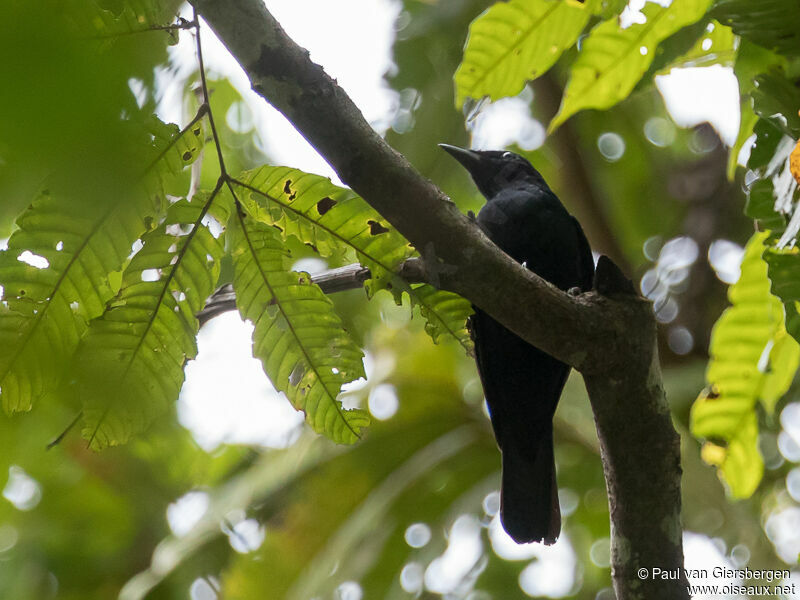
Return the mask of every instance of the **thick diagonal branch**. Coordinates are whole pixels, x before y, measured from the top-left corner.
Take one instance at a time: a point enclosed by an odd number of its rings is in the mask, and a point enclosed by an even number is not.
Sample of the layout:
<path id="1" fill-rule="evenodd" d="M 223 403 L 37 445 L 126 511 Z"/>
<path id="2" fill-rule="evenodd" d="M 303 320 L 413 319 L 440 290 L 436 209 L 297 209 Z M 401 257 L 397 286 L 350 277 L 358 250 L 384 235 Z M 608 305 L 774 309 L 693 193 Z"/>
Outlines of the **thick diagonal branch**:
<path id="1" fill-rule="evenodd" d="M 393 150 L 372 129 L 344 91 L 288 37 L 260 0 L 191 0 L 200 14 L 209 24 L 248 74 L 253 89 L 283 113 L 332 166 L 342 180 L 361 196 L 417 248 L 425 264 L 426 279 L 435 286 L 459 293 L 529 342 L 581 371 L 586 379 L 601 445 L 612 520 L 612 568 L 617 600 L 671 600 L 688 598 L 685 578 L 667 581 L 637 578 L 639 568 L 679 571 L 683 566 L 680 517 L 680 462 L 678 438 L 673 428 L 662 386 L 656 348 L 655 323 L 649 304 L 632 294 L 614 294 L 615 285 L 600 285 L 609 295 L 594 292 L 575 297 L 561 292 L 505 255 L 434 185 L 414 170 L 405 158 Z"/>
<path id="2" fill-rule="evenodd" d="M 253 88 L 286 116 L 332 166 L 342 180 L 366 200 L 415 246 L 425 260 L 433 285 L 461 294 L 533 344 L 584 372 L 604 372 L 620 353 L 615 347 L 626 337 L 626 325 L 647 315 L 648 309 L 633 302 L 615 303 L 591 297 L 571 298 L 519 265 L 497 248 L 436 186 L 416 172 L 409 163 L 376 134 L 344 91 L 287 36 L 263 5 L 256 0 L 198 1 L 193 3 L 247 72 Z"/>

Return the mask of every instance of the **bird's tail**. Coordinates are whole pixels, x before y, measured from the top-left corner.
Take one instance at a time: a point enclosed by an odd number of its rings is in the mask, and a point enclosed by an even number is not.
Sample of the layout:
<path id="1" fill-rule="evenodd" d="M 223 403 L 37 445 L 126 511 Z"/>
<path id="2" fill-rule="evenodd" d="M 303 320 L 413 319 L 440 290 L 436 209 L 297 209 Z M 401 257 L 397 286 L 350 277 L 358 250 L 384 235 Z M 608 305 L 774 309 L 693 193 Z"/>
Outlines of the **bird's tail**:
<path id="1" fill-rule="evenodd" d="M 532 444 L 522 448 L 517 445 L 512 445 L 502 452 L 501 517 L 504 529 L 517 543 L 542 542 L 547 545 L 554 544 L 560 532 L 561 520 L 556 483 L 552 425 L 539 437 L 538 444 Z"/>

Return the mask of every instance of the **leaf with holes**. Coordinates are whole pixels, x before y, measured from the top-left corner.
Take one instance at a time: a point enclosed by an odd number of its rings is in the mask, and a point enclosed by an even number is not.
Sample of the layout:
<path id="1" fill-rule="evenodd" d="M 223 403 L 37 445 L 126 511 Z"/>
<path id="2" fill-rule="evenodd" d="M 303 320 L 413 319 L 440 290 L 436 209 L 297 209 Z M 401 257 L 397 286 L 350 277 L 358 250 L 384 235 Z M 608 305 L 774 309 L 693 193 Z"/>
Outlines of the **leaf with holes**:
<path id="1" fill-rule="evenodd" d="M 139 184 L 126 195 L 108 199 L 101 206 L 90 200 L 52 196 L 44 191 L 17 221 L 17 229 L 9 240 L 7 250 L 0 252 L 0 285 L 3 289 L 4 310 L 0 314 L 0 331 L 8 320 L 17 331 L 14 343 L 0 345 L 0 396 L 5 412 L 26 411 L 57 388 L 65 366 L 77 348 L 88 321 L 102 314 L 106 304 L 119 290 L 122 268 L 131 253 L 132 244 L 153 224 L 164 209 L 165 199 L 162 184 L 183 166 L 166 159 L 180 148 L 186 133 L 175 135 L 176 128 L 153 120 L 147 126 L 151 143 L 142 150 L 153 156 L 151 167 L 140 179 Z"/>
<path id="2" fill-rule="evenodd" d="M 564 50 L 573 45 L 591 16 L 590 9 L 585 5 L 554 0 L 512 0 L 508 2 L 498 2 L 478 17 L 470 26 L 463 59 L 454 76 L 457 107 L 461 107 L 468 96 L 478 100 L 486 96 L 493 100 L 518 94 L 524 87 L 525 83 L 545 73 L 558 59 Z"/>
<path id="3" fill-rule="evenodd" d="M 474 351 L 474 345 L 466 326 L 467 319 L 473 312 L 471 304 L 463 298 L 453 293 L 437 289 L 429 285 L 414 286 L 411 301 L 419 304 L 421 314 L 426 320 L 425 329 L 436 344 L 440 336 L 445 335 L 451 337 L 461 344 L 468 354 L 472 355 Z"/>
<path id="4" fill-rule="evenodd" d="M 243 173 L 239 177 L 242 204 L 250 215 L 258 221 L 279 228 L 284 239 L 291 234 L 311 247 L 323 257 L 344 256 L 358 259 L 371 273 L 370 293 L 386 287 L 400 263 L 414 254 L 404 237 L 388 225 L 366 202 L 351 191 L 334 185 L 327 178 L 287 167 L 262 167 L 255 170 Z"/>
<path id="5" fill-rule="evenodd" d="M 580 52 L 572 66 L 560 109 L 549 126 L 550 131 L 555 129 L 572 115 L 584 109 L 607 109 L 627 97 L 653 61 L 659 43 L 682 28 L 699 20 L 707 10 L 711 0 L 674 0 L 668 8 L 649 2 L 643 10 L 647 20 L 622 29 L 616 18 L 605 21 L 593 29 L 583 42 Z"/>
<path id="6" fill-rule="evenodd" d="M 787 335 L 784 326 L 784 311 L 780 300 L 771 294 L 766 264 L 762 258 L 767 233 L 755 233 L 747 245 L 742 263 L 740 280 L 729 289 L 729 299 L 732 306 L 725 311 L 714 327 L 710 347 L 711 358 L 706 375 L 708 390 L 699 396 L 691 410 L 691 430 L 694 435 L 706 439 L 710 449 L 706 450 L 720 470 L 735 497 L 749 497 L 760 479 L 763 463 L 755 442 L 758 432 L 755 410 L 759 401 L 769 411 L 773 410 L 776 400 L 785 393 L 800 362 L 800 347 Z M 756 423 L 754 434 L 752 424 Z"/>
<path id="7" fill-rule="evenodd" d="M 333 185 L 327 178 L 286 167 L 263 167 L 240 175 L 237 181 L 241 194 L 240 199 L 248 214 L 260 222 L 277 227 L 285 240 L 290 234 L 310 246 L 323 257 L 339 256 L 357 260 L 370 270 L 371 278 L 367 283 L 367 291 L 370 296 L 379 289 L 391 287 L 397 299 L 403 290 L 408 293 L 412 303 L 421 305 L 423 317 L 427 320 L 429 333 L 448 330 L 441 325 L 453 316 L 437 315 L 437 309 L 418 296 L 414 288 L 397 278 L 395 272 L 404 260 L 416 254 L 404 238 L 392 228 L 363 200 L 350 190 Z M 472 348 L 457 332 L 463 328 L 463 322 L 458 329 L 453 325 L 450 331 L 469 353 Z"/>
<path id="8" fill-rule="evenodd" d="M 201 109 L 193 121 L 181 131 L 176 124 L 164 124 L 153 116 L 144 123 L 148 133 L 151 137 L 158 167 L 152 170 L 150 178 L 150 185 L 151 193 L 162 195 L 166 194 L 179 197 L 186 194 L 189 181 L 187 167 L 193 164 L 199 157 L 202 151 L 204 143 L 204 122 L 205 110 Z"/>
<path id="9" fill-rule="evenodd" d="M 253 354 L 261 360 L 264 370 L 276 388 L 285 393 L 294 407 L 304 412 L 307 421 L 316 432 L 323 433 L 338 443 L 352 444 L 359 438 L 361 429 L 369 424 L 369 415 L 362 409 L 345 409 L 337 398 L 343 384 L 365 376 L 362 360 L 363 354 L 347 333 L 330 300 L 306 273 L 287 270 L 288 253 L 278 231 L 237 212 L 233 229 L 234 287 L 240 315 L 254 324 Z"/>
<path id="10" fill-rule="evenodd" d="M 201 309 L 217 284 L 222 246 L 203 222 L 215 198 L 215 194 L 197 193 L 191 203 L 182 200 L 171 206 L 163 224 L 142 238 L 143 246 L 124 271 L 120 290 L 102 316 L 92 322 L 76 356 L 75 362 L 80 394 L 83 404 L 84 435 L 95 449 L 125 443 L 134 435 L 141 432 L 176 400 L 184 378 L 183 369 L 186 361 L 196 355 L 195 337 L 199 327 L 194 315 Z"/>

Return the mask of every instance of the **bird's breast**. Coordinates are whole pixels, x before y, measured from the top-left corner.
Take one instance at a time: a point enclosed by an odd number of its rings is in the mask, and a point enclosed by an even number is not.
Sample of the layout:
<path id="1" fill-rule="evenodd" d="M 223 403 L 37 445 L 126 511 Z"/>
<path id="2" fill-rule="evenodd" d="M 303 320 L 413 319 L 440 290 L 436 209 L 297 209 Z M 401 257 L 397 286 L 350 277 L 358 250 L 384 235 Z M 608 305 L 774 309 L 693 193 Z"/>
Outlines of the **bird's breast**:
<path id="1" fill-rule="evenodd" d="M 527 197 L 523 194 L 510 194 L 509 196 L 492 199 L 483 207 L 478 216 L 478 222 L 488 237 L 506 253 L 519 263 L 525 263 L 527 267 L 548 281 L 564 289 L 577 285 L 576 281 L 579 258 L 579 247 L 575 228 L 571 216 L 556 199 L 557 204 L 534 197 Z"/>

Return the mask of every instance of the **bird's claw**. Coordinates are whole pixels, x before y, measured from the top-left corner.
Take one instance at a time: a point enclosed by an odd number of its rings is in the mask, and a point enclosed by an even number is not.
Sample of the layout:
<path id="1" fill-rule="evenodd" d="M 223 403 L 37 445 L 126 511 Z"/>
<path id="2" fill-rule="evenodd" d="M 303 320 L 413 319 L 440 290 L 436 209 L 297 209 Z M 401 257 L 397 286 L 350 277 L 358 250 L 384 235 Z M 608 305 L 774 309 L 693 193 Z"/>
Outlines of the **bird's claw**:
<path id="1" fill-rule="evenodd" d="M 471 210 L 468 210 L 467 212 L 467 216 L 470 221 L 475 222 L 477 221 L 475 213 Z"/>

